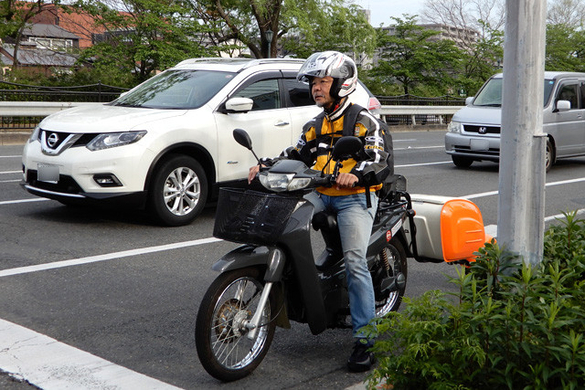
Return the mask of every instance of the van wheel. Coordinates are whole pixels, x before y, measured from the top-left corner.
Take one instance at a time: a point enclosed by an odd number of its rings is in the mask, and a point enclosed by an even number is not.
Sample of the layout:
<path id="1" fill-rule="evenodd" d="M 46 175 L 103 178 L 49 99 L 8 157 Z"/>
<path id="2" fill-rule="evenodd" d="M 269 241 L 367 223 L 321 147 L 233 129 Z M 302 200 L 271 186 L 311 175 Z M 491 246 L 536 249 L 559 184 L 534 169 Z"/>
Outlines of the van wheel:
<path id="1" fill-rule="evenodd" d="M 452 159 L 455 166 L 459 168 L 467 168 L 471 166 L 474 160 L 467 157 L 463 157 L 454 155 L 452 155 Z"/>
<path id="2" fill-rule="evenodd" d="M 554 163 L 555 159 L 555 150 L 550 139 L 548 138 L 547 138 L 545 154 L 545 171 L 548 173 Z"/>
<path id="3" fill-rule="evenodd" d="M 176 155 L 163 162 L 154 173 L 149 193 L 148 209 L 158 221 L 167 226 L 180 226 L 189 224 L 202 212 L 207 198 L 208 186 L 206 175 L 200 164 L 194 159 L 188 156 Z"/>

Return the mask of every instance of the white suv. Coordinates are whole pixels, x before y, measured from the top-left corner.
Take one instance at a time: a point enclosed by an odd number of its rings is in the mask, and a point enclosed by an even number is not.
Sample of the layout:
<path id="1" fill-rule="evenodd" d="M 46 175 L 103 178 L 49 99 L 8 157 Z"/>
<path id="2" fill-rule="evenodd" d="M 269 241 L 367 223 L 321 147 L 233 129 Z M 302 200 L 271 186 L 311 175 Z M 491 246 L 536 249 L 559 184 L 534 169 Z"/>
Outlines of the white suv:
<path id="1" fill-rule="evenodd" d="M 144 207 L 163 224 L 173 226 L 188 224 L 201 212 L 207 201 L 214 199 L 219 185 L 240 184 L 255 161 L 252 154 L 233 140 L 233 128 L 242 128 L 248 131 L 254 142 L 254 149 L 258 156 L 277 156 L 285 147 L 295 144 L 304 123 L 320 112 L 309 96 L 307 85 L 296 81 L 296 73 L 304 61 L 293 59 L 188 59 L 139 85 L 111 103 L 76 107 L 49 116 L 40 123 L 25 146 L 23 156 L 24 188 L 32 194 L 58 200 L 64 204 L 113 200 L 117 205 L 127 201 L 140 207 Z M 371 110 L 380 109 L 380 104 L 361 83 L 350 99 Z"/>

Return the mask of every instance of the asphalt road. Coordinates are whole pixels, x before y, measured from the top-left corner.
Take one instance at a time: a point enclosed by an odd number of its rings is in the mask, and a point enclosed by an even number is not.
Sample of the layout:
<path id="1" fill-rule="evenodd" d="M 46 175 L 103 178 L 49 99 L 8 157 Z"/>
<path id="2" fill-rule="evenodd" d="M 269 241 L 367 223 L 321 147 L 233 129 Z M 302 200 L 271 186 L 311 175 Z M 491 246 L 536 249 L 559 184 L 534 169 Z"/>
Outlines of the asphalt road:
<path id="1" fill-rule="evenodd" d="M 22 145 L 0 146 L 0 322 L 0 329 L 15 327 L 25 335 L 35 331 L 34 336 L 66 351 L 55 376 L 91 377 L 74 369 L 74 362 L 88 355 L 105 363 L 105 376 L 114 368 L 135 380 L 146 380 L 165 388 L 172 386 L 184 389 L 305 389 L 344 389 L 365 379 L 367 374 L 349 374 L 344 367 L 352 342 L 349 330 L 330 330 L 314 337 L 305 324 L 294 324 L 291 330 L 278 329 L 268 355 L 254 374 L 236 383 L 223 384 L 210 377 L 203 369 L 196 356 L 193 333 L 196 313 L 204 293 L 215 276 L 211 266 L 217 258 L 236 245 L 227 242 L 205 241 L 212 236 L 214 208 L 209 206 L 197 221 L 186 227 L 166 228 L 153 225 L 147 216 L 138 211 L 66 207 L 57 202 L 33 197 L 20 188 L 20 156 Z M 498 166 L 493 163 L 474 163 L 470 169 L 456 169 L 444 152 L 442 131 L 394 133 L 396 172 L 407 176 L 410 193 L 456 196 L 470 196 L 482 211 L 485 225 L 495 225 L 497 221 Z M 564 211 L 585 208 L 582 190 L 585 177 L 585 158 L 563 161 L 547 175 L 546 214 L 550 219 Z M 406 296 L 415 297 L 430 289 L 453 289 L 445 275 L 455 275 L 455 265 L 410 262 Z M 29 345 L 32 358 L 22 362 L 23 367 L 37 361 L 55 363 L 54 349 L 37 348 Z M 2 355 L 15 348 L 0 338 L 0 370 L 8 370 L 2 364 Z M 25 386 L 0 375 L 0 387 Z M 78 388 L 107 388 L 102 383 L 88 381 Z"/>

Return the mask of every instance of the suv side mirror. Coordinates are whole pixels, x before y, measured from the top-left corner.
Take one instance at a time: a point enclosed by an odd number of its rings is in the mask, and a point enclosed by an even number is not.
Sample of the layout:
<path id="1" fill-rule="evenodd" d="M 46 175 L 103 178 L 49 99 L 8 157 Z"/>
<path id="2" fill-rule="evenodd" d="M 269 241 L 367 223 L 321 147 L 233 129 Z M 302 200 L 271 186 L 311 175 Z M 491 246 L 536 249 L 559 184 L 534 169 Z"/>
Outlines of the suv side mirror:
<path id="1" fill-rule="evenodd" d="M 230 113 L 239 113 L 251 111 L 254 103 L 253 99 L 242 97 L 233 97 L 228 100 L 225 104 L 225 112 Z"/>

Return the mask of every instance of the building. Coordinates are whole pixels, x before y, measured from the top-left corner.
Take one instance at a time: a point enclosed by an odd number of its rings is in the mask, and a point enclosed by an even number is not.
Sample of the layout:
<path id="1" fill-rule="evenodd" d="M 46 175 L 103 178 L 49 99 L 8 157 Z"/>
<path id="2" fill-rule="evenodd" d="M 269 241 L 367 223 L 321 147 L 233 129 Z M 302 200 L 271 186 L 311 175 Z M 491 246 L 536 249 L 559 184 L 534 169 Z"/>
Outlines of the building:
<path id="1" fill-rule="evenodd" d="M 17 51 L 15 42 L 7 38 L 0 47 L 0 52 L 2 64 L 2 74 L 5 74 L 14 64 L 15 56 L 17 56 L 18 64 L 20 68 L 27 68 L 36 73 L 40 73 L 47 76 L 62 72 L 68 72 L 74 67 L 76 60 L 75 52 L 79 49 L 79 37 L 69 32 L 58 26 L 46 24 L 33 24 L 26 27 L 22 33 L 22 37 Z"/>

